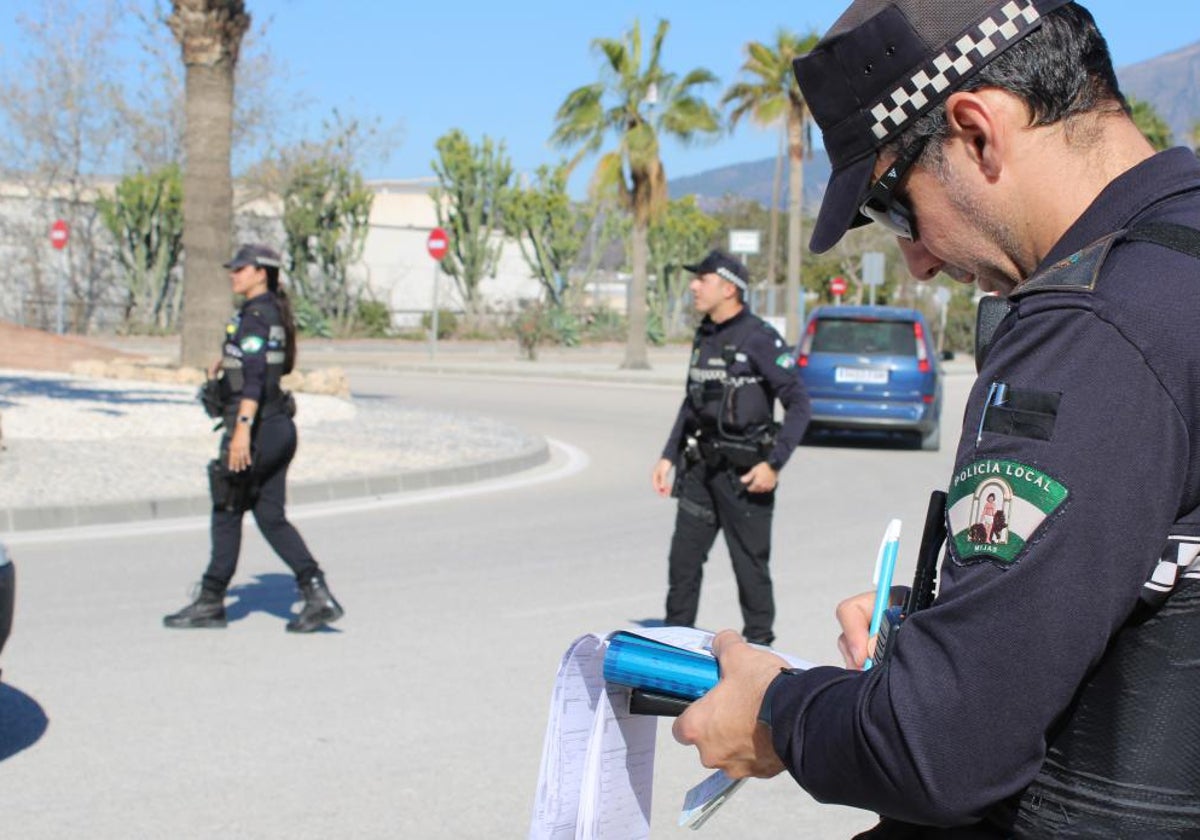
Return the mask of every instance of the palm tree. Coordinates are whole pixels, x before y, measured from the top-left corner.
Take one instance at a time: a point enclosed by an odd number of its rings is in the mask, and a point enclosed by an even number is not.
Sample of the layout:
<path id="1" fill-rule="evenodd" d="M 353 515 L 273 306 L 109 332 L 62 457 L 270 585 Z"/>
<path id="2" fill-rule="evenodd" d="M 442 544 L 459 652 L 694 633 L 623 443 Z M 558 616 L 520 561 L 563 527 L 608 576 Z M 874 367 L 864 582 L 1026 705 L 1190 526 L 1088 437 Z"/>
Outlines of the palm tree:
<path id="1" fill-rule="evenodd" d="M 612 197 L 634 217 L 631 244 L 633 277 L 629 313 L 629 331 L 623 368 L 648 369 L 647 354 L 647 232 L 651 219 L 662 215 L 668 202 L 667 180 L 660 158 L 659 136 L 665 134 L 687 143 L 703 135 L 715 136 L 719 129 L 719 113 L 695 92 L 699 86 L 719 81 L 708 69 L 696 68 L 680 78 L 660 67 L 661 49 L 670 23 L 660 20 L 650 46 L 649 55 L 644 67 L 640 26 L 636 20 L 623 40 L 596 38 L 591 46 L 605 57 L 602 81 L 572 90 L 558 110 L 551 141 L 561 148 L 583 144 L 570 166 L 576 165 L 585 155 L 600 151 L 609 132 L 618 138 L 618 146 L 600 157 L 592 181 L 592 193 L 598 198 Z"/>
<path id="2" fill-rule="evenodd" d="M 781 122 L 786 132 L 789 161 L 788 210 L 788 234 L 786 291 L 787 305 L 786 338 L 792 345 L 798 341 L 799 331 L 803 178 L 803 162 L 807 145 L 808 108 L 793 74 L 792 63 L 794 59 L 812 50 L 820 38 L 814 31 L 802 37 L 780 28 L 773 47 L 760 42 L 751 42 L 746 46 L 747 58 L 741 69 L 754 80 L 736 83 L 727 90 L 722 99 L 722 105 L 733 104 L 729 119 L 731 130 L 742 117 L 748 115 L 759 125 L 768 125 Z M 772 206 L 770 243 L 772 262 L 776 239 L 774 230 L 777 206 Z"/>
<path id="3" fill-rule="evenodd" d="M 243 0 L 172 0 L 173 10 L 166 22 L 180 45 L 186 72 L 185 107 L 185 166 L 183 183 L 184 315 L 181 346 L 181 365 L 204 367 L 214 353 L 214 339 L 229 311 L 230 293 L 222 265 L 230 253 L 233 236 L 233 198 L 231 164 L 234 74 L 242 39 L 251 22 Z"/>

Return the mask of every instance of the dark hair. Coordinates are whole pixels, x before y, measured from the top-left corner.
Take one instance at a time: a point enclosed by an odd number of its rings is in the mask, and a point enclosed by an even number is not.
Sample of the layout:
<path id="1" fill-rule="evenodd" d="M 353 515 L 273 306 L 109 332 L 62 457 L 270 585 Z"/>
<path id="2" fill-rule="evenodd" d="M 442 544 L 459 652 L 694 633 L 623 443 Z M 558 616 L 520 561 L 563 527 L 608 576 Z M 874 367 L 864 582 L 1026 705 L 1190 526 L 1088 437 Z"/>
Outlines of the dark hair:
<path id="1" fill-rule="evenodd" d="M 1044 126 L 1071 120 L 1083 114 L 1123 111 L 1128 114 L 1129 107 L 1120 91 L 1107 44 L 1090 13 L 1077 3 L 1068 3 L 1045 16 L 1041 27 L 1005 51 L 955 90 L 972 91 L 987 87 L 999 88 L 1018 96 L 1030 108 L 1030 126 Z M 947 128 L 944 102 L 920 118 L 887 147 L 900 157 L 924 140 L 945 140 Z M 941 142 L 929 142 L 921 158 L 928 164 L 941 163 Z"/>
<path id="2" fill-rule="evenodd" d="M 285 374 L 291 373 L 294 368 L 297 350 L 295 337 L 296 333 L 295 322 L 289 297 L 279 284 L 280 270 L 278 266 L 262 266 L 266 273 L 268 289 L 276 298 L 285 333 L 285 357 L 283 370 Z"/>

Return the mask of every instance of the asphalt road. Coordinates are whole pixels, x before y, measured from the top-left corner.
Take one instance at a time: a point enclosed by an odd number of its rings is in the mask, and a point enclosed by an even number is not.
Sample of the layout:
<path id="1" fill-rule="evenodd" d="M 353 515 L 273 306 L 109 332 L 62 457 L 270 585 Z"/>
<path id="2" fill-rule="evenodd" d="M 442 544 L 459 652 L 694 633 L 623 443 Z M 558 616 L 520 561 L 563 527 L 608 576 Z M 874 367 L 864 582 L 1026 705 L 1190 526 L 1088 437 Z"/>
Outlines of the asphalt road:
<path id="1" fill-rule="evenodd" d="M 282 630 L 294 591 L 289 575 L 249 524 L 228 629 L 221 631 L 167 631 L 160 616 L 181 606 L 208 553 L 206 522 L 101 529 L 85 534 L 18 537 L 11 546 L 18 568 L 18 610 L 0 687 L 0 820 L 4 836 L 25 838 L 520 838 L 527 832 L 551 688 L 558 660 L 573 638 L 661 616 L 674 505 L 652 493 L 648 477 L 681 396 L 678 388 L 356 371 L 350 376 L 354 392 L 432 409 L 484 414 L 551 438 L 556 454 L 545 468 L 483 486 L 446 489 L 426 496 L 291 511 L 348 613 L 335 630 L 301 638 Z M 971 377 L 948 376 L 942 452 L 859 446 L 805 446 L 783 473 L 775 520 L 778 648 L 814 661 L 836 663 L 834 605 L 840 597 L 867 588 L 879 539 L 890 517 L 905 521 L 897 580 L 909 578 L 928 491 L 950 476 L 957 425 Z M 871 814 L 815 803 L 786 777 L 749 783 L 703 830 L 708 839 L 755 837 L 843 838 L 874 823 Z M 706 775 L 693 750 L 676 745 L 662 721 L 656 766 L 653 837 L 671 837 L 684 792 Z M 720 546 L 710 561 L 699 621 L 709 628 L 741 627 L 726 550 Z"/>

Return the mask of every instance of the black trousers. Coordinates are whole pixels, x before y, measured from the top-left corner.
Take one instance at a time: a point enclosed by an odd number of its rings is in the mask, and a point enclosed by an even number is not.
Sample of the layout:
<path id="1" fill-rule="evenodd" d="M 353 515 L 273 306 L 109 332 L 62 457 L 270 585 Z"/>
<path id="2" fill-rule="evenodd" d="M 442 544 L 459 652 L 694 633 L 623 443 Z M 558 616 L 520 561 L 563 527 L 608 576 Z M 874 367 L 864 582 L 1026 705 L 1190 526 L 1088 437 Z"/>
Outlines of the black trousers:
<path id="1" fill-rule="evenodd" d="M 670 625 L 694 626 L 697 615 L 704 563 L 719 531 L 723 531 L 735 574 L 744 624 L 742 635 L 750 641 L 769 643 L 774 640 L 773 625 L 775 610 L 769 567 L 774 493 L 749 493 L 741 483 L 742 470 L 711 467 L 701 462 L 681 464 L 675 492 L 679 500 L 675 528 L 669 555 L 669 580 L 665 622 Z"/>
<path id="2" fill-rule="evenodd" d="M 300 584 L 304 584 L 321 570 L 296 529 L 286 518 L 284 508 L 286 496 L 286 473 L 297 449 L 297 436 L 293 419 L 282 413 L 260 420 L 255 429 L 252 445 L 252 482 L 255 487 L 252 510 L 260 532 L 275 552 L 290 568 Z M 211 520 L 211 558 L 201 584 L 206 590 L 224 592 L 235 574 L 241 546 L 243 510 L 231 511 L 214 508 Z M 228 460 L 229 435 L 222 439 L 219 457 L 224 461 Z"/>

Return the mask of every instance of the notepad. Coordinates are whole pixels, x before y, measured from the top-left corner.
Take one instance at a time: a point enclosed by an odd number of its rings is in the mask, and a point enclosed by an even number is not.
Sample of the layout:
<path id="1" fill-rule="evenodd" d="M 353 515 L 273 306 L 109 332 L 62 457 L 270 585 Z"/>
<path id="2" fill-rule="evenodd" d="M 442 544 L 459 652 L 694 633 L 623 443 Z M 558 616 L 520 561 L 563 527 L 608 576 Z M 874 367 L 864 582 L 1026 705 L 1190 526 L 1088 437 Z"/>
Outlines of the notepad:
<path id="1" fill-rule="evenodd" d="M 718 682 L 718 664 L 711 651 L 713 633 L 692 628 L 665 627 L 622 630 L 603 636 L 588 633 L 574 641 L 561 659 L 552 694 L 529 835 L 530 840 L 594 840 L 617 837 L 627 840 L 649 838 L 657 717 L 630 713 L 630 695 L 635 688 L 690 701 L 702 696 Z M 696 809 L 690 825 L 698 827 L 733 789 L 721 789 L 714 781 L 693 795 L 688 807 Z M 794 667 L 807 668 L 811 663 L 778 653 Z"/>

